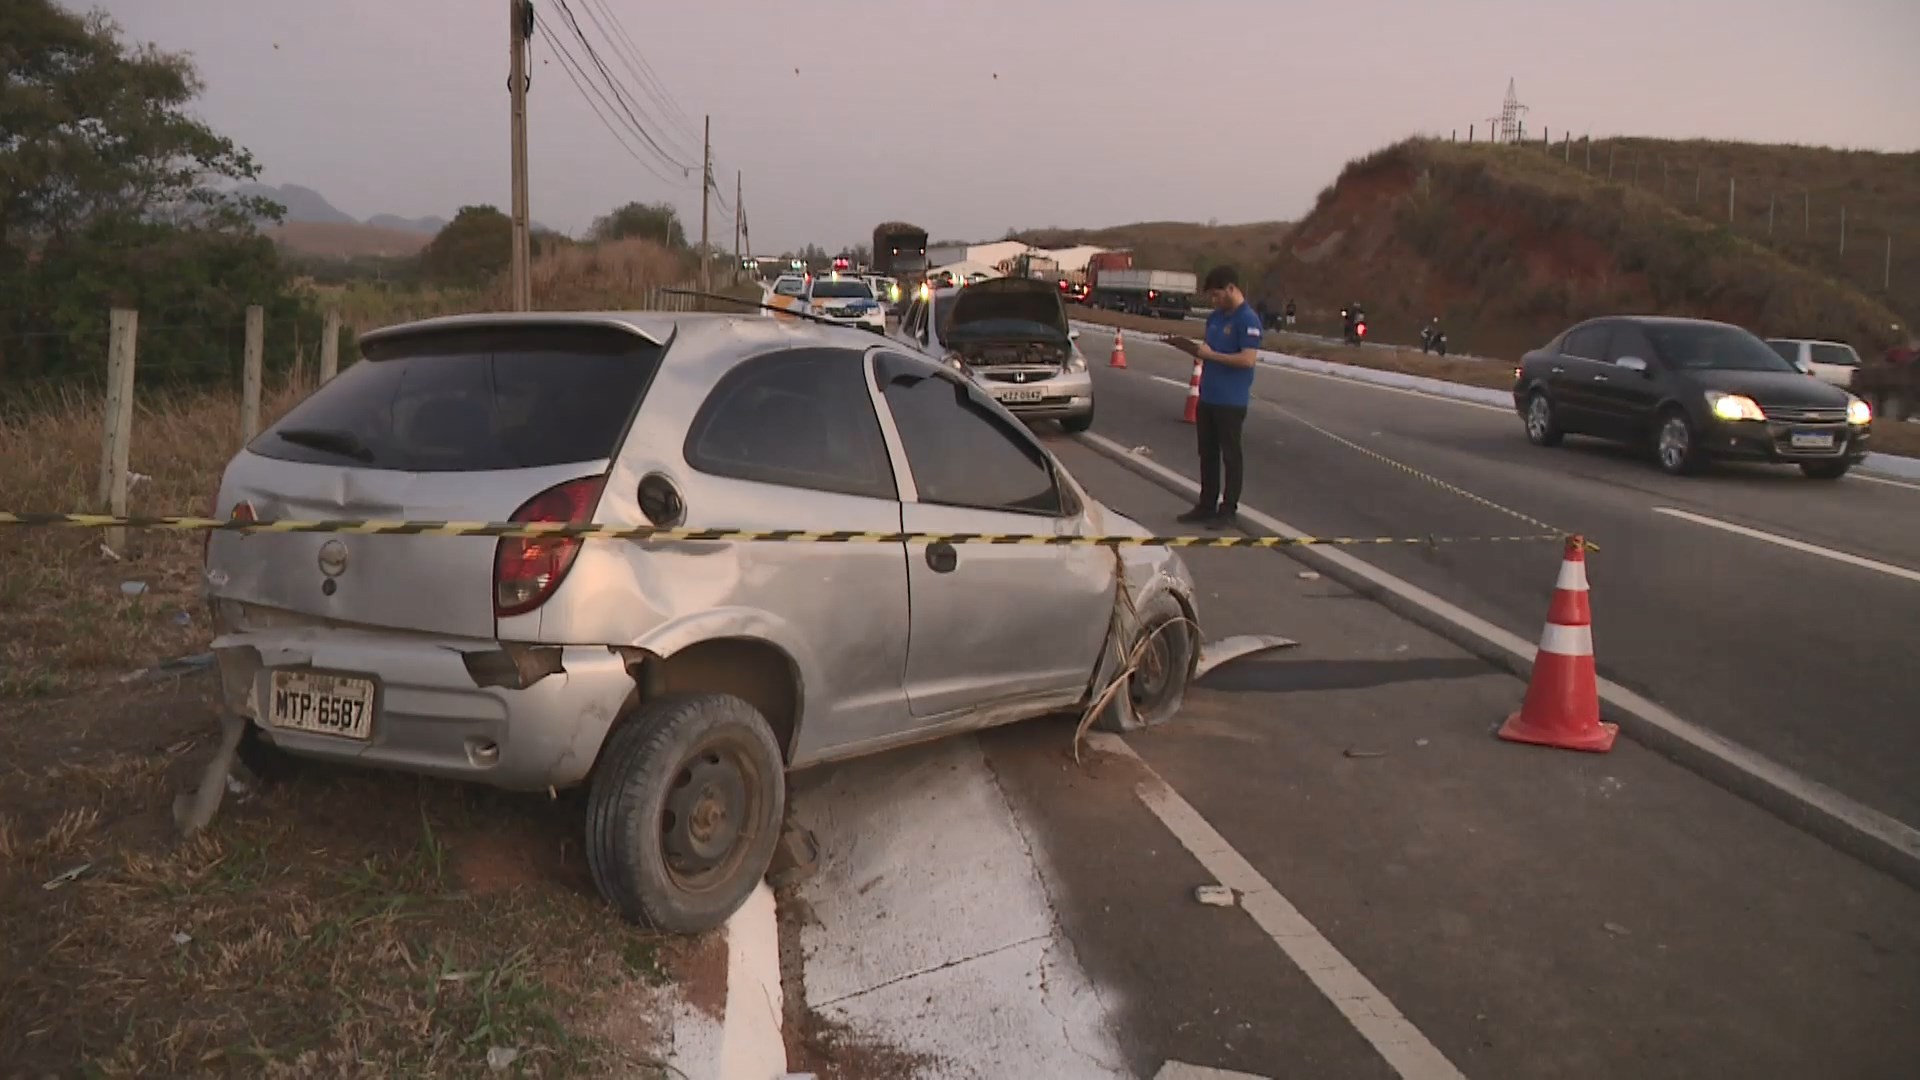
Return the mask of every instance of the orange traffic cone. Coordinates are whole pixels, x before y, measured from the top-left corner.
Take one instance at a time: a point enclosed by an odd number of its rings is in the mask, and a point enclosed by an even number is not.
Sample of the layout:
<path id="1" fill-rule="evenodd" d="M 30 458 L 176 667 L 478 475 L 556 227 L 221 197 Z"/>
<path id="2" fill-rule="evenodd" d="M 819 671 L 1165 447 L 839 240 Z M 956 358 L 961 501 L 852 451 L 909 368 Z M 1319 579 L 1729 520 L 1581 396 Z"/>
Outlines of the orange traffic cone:
<path id="1" fill-rule="evenodd" d="M 1183 422 L 1191 424 L 1196 423 L 1202 373 L 1202 361 L 1196 358 L 1193 369 L 1184 411 Z"/>
<path id="2" fill-rule="evenodd" d="M 1124 351 L 1123 337 L 1121 331 L 1116 330 L 1113 347 L 1110 357 L 1110 368 L 1124 369 L 1128 367 Z"/>
<path id="3" fill-rule="evenodd" d="M 1497 734 L 1504 740 L 1599 753 L 1612 749 L 1618 726 L 1600 721 L 1583 538 L 1571 537 L 1567 543 L 1546 626 L 1534 663 L 1529 685 L 1521 710 L 1508 718 Z"/>

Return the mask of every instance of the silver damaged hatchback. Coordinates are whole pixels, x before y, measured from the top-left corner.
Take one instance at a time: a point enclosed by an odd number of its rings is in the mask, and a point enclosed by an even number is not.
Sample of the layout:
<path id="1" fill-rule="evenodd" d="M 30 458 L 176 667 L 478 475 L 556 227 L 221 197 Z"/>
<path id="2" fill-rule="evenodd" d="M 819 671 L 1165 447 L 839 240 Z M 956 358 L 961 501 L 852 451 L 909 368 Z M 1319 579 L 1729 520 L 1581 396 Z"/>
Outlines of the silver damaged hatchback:
<path id="1" fill-rule="evenodd" d="M 1160 547 L 695 541 L 223 532 L 209 536 L 206 574 L 226 709 L 247 722 L 242 750 L 400 769 L 530 791 L 587 784 L 586 850 L 598 888 L 627 918 L 669 931 L 697 931 L 723 922 L 765 873 L 782 823 L 786 770 L 1090 704 L 1137 650 L 1143 659 L 1099 721 L 1123 729 L 1175 712 L 1200 654 L 1191 581 L 1177 554 Z M 364 356 L 253 441 L 226 467 L 214 513 L 251 519 L 507 520 L 763 530 L 1148 536 L 1143 528 L 1092 500 L 1029 431 L 974 383 L 929 358 L 862 332 L 746 316 L 637 314 L 532 314 L 451 317 L 392 327 L 362 337 Z"/>

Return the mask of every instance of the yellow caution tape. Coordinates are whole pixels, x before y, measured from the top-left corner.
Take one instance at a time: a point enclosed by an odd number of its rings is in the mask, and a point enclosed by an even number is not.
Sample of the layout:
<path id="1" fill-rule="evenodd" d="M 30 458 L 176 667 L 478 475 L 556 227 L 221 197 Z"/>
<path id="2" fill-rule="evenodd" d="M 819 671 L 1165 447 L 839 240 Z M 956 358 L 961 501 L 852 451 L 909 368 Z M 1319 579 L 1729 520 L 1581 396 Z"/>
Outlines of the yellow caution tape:
<path id="1" fill-rule="evenodd" d="M 0 526 L 96 529 L 119 528 L 170 531 L 214 531 L 244 533 L 340 533 L 362 535 L 459 536 L 499 538 L 554 537 L 648 541 L 772 542 L 801 543 L 892 543 L 974 545 L 1227 548 L 1561 542 L 1569 538 L 1563 534 L 1448 537 L 1346 537 L 1215 535 L 1209 536 L 1052 535 L 1009 533 L 955 533 L 664 528 L 551 522 L 410 521 L 366 519 L 336 520 L 233 520 L 177 516 L 117 516 L 94 514 L 0 512 Z"/>

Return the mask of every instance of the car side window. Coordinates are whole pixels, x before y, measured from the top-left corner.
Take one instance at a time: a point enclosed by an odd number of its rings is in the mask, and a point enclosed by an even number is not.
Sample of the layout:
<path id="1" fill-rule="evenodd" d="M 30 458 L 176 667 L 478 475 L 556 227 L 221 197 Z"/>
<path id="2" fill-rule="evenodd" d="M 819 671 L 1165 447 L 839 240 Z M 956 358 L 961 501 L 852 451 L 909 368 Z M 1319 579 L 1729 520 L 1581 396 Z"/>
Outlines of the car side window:
<path id="1" fill-rule="evenodd" d="M 991 403 L 966 380 L 928 362 L 885 353 L 876 358 L 876 372 L 887 405 L 894 419 L 922 503 L 1064 517 L 1069 511 L 1047 456 L 1020 424 Z"/>
<path id="2" fill-rule="evenodd" d="M 1569 332 L 1563 346 L 1563 354 L 1569 357 L 1596 360 L 1600 360 L 1604 357 L 1608 336 L 1608 324 L 1601 323 L 1580 326 Z"/>
<path id="3" fill-rule="evenodd" d="M 1631 357 L 1640 359 L 1653 366 L 1657 360 L 1652 343 L 1644 332 L 1635 324 L 1622 322 L 1614 325 L 1605 358 L 1608 363 L 1618 363 L 1622 358 Z"/>
<path id="4" fill-rule="evenodd" d="M 917 298 L 909 304 L 908 308 L 901 321 L 901 330 L 904 336 L 917 337 L 919 327 L 925 316 L 925 306 L 923 301 Z"/>
<path id="5" fill-rule="evenodd" d="M 708 474 L 805 489 L 895 500 L 898 494 L 885 442 L 865 381 L 863 353 L 847 349 L 809 348 L 778 351 L 748 360 L 723 377 L 696 414 L 683 449 L 689 465 Z"/>
<path id="6" fill-rule="evenodd" d="M 1767 344 L 1786 362 L 1797 364 L 1800 359 L 1800 343 L 1788 341 L 1771 341 Z"/>

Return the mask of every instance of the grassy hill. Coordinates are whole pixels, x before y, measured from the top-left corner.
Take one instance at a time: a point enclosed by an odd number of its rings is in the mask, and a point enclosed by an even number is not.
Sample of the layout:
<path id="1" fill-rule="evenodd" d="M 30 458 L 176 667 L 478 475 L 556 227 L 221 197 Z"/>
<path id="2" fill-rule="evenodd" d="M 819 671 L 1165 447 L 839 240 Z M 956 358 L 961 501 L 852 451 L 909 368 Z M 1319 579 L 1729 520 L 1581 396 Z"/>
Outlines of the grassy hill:
<path id="1" fill-rule="evenodd" d="M 1094 229 L 1032 229 L 1019 232 L 1014 238 L 1049 249 L 1082 244 L 1133 250 L 1136 265 L 1159 269 L 1191 270 L 1202 274 L 1214 265 L 1228 262 L 1241 268 L 1244 273 L 1273 261 L 1292 226 L 1287 222 L 1273 221 L 1231 225 L 1216 225 L 1176 222 L 1148 222 Z"/>
<path id="2" fill-rule="evenodd" d="M 415 256 L 434 236 L 429 233 L 348 222 L 292 222 L 265 230 L 279 245 L 291 253 L 337 259 L 376 256 Z"/>
<path id="3" fill-rule="evenodd" d="M 1735 322 L 1759 332 L 1831 336 L 1875 352 L 1902 335 L 1891 328 L 1907 322 L 1884 301 L 1764 243 L 1764 207 L 1758 240 L 1737 227 L 1707 221 L 1676 206 L 1672 165 L 1668 169 L 1668 196 L 1651 189 L 1645 163 L 1636 187 L 1615 150 L 1614 180 L 1606 180 L 1596 145 L 1595 173 L 1587 173 L 1583 147 L 1575 146 L 1571 163 L 1540 148 L 1409 140 L 1351 163 L 1294 230 L 1256 288 L 1256 295 L 1298 298 L 1307 327 L 1329 329 L 1342 303 L 1363 301 L 1378 335 L 1389 341 L 1412 341 L 1422 320 L 1439 314 L 1457 349 L 1490 355 L 1518 355 L 1581 317 L 1620 312 L 1694 315 Z M 1899 203 L 1902 180 L 1884 178 L 1886 206 Z"/>

